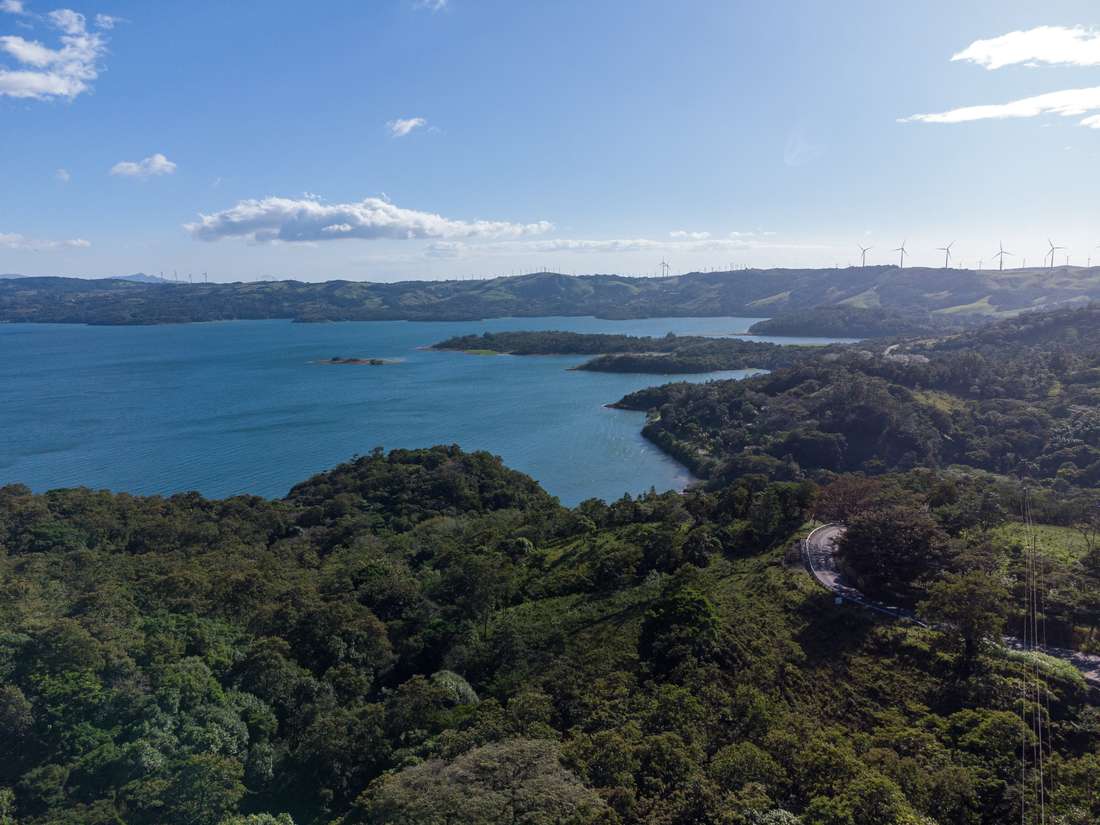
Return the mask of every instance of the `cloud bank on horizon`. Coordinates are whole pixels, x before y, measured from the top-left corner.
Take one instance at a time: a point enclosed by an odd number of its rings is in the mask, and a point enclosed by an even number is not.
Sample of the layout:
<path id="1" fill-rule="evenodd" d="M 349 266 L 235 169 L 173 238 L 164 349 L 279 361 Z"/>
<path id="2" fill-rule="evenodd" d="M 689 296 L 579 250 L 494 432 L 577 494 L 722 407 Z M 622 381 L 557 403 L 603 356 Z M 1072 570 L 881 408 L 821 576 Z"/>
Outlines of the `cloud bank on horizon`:
<path id="1" fill-rule="evenodd" d="M 97 15 L 94 31 L 89 31 L 84 15 L 69 9 L 56 9 L 41 17 L 31 14 L 20 0 L 3 0 L 0 11 L 31 20 L 40 20 L 59 33 L 60 48 L 52 48 L 37 40 L 30 40 L 18 35 L 0 35 L 0 51 L 16 63 L 16 67 L 0 66 L 0 95 L 15 98 L 41 100 L 62 99 L 71 100 L 90 90 L 99 73 L 98 61 L 106 53 L 106 40 L 100 32 L 114 27 L 115 17 Z"/>
<path id="2" fill-rule="evenodd" d="M 554 228 L 548 220 L 524 224 L 502 221 L 468 221 L 449 219 L 438 214 L 402 208 L 382 198 L 366 198 L 360 202 L 328 204 L 313 196 L 299 199 L 277 197 L 243 200 L 231 208 L 208 215 L 201 214 L 198 222 L 185 224 L 184 228 L 197 240 L 214 241 L 226 238 L 243 238 L 258 242 L 315 242 L 345 239 L 376 240 L 382 239 L 399 240 L 492 237 L 513 237 L 545 233 Z"/>
<path id="3" fill-rule="evenodd" d="M 0 233 L 0 248 L 29 251 L 38 251 L 61 248 L 82 249 L 90 247 L 91 243 L 85 239 L 79 238 L 60 240 L 35 239 L 19 233 Z"/>
<path id="4" fill-rule="evenodd" d="M 481 255 L 576 253 L 606 254 L 650 252 L 673 253 L 730 253 L 760 250 L 817 250 L 830 248 L 824 245 L 787 242 L 766 239 L 764 235 L 774 235 L 774 233 L 731 232 L 727 238 L 712 238 L 708 232 L 686 233 L 676 231 L 670 233 L 671 240 L 657 240 L 644 238 L 622 239 L 543 239 L 522 241 L 503 241 L 473 245 L 460 241 L 439 241 L 428 245 L 426 255 L 435 258 L 463 258 Z"/>
<path id="5" fill-rule="evenodd" d="M 1100 33 L 1081 27 L 1041 26 L 1029 30 L 1012 32 L 995 38 L 979 40 L 952 56 L 951 60 L 969 62 L 991 70 L 1020 65 L 1033 68 L 1044 65 L 1087 67 L 1100 66 Z M 1100 130 L 1100 114 L 1089 114 L 1100 112 L 1100 86 L 1056 91 L 1003 103 L 971 105 L 936 113 L 915 114 L 898 120 L 903 123 L 912 122 L 951 124 L 993 119 L 1030 118 L 1047 114 L 1068 117 L 1082 117 L 1080 125 Z"/>
<path id="6" fill-rule="evenodd" d="M 819 249 L 825 247 L 777 241 L 768 237 L 775 233 L 731 232 L 727 238 L 713 238 L 710 232 L 677 230 L 670 232 L 668 241 L 643 238 L 611 239 L 556 238 L 524 240 L 527 236 L 547 234 L 555 228 L 549 220 L 526 223 L 481 220 L 469 221 L 446 218 L 438 214 L 400 207 L 383 198 L 369 198 L 353 203 L 325 203 L 318 195 L 308 194 L 299 199 L 274 197 L 239 201 L 235 206 L 209 215 L 201 213 L 199 221 L 183 225 L 194 239 L 209 242 L 235 238 L 257 243 L 315 243 L 349 239 L 364 240 L 433 241 L 424 248 L 426 258 L 453 259 L 488 255 L 541 254 L 565 252 L 603 254 L 648 252 L 736 252 L 764 249 Z M 467 243 L 471 239 L 484 242 Z"/>

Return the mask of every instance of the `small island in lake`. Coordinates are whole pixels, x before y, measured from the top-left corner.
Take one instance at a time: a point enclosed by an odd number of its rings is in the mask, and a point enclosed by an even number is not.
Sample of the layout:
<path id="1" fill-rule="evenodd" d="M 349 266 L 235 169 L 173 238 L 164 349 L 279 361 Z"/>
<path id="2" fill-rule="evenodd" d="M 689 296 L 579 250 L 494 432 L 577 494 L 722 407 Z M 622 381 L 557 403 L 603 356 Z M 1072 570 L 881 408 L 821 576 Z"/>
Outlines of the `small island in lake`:
<path id="1" fill-rule="evenodd" d="M 371 358 L 351 357 L 336 356 L 334 357 L 313 362 L 313 363 L 325 365 L 362 365 L 379 366 L 400 363 L 400 360 L 394 359 Z"/>

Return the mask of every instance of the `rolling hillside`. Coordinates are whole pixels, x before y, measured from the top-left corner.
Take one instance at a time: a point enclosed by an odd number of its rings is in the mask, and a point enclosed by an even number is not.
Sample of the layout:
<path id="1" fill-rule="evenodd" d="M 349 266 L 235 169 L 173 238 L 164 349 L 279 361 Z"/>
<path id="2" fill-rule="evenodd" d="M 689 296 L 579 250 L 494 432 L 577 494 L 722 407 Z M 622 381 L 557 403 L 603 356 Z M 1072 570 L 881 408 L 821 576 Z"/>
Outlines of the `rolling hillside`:
<path id="1" fill-rule="evenodd" d="M 119 279 L 38 278 L 0 279 L 0 322 L 46 322 L 112 324 L 145 324 L 237 319 L 288 318 L 303 321 L 342 320 L 465 320 L 504 316 L 591 315 L 609 318 L 730 315 L 769 317 L 823 306 L 924 312 L 959 319 L 992 317 L 1100 299 L 1100 268 L 1059 267 L 1052 269 L 1009 270 L 1005 272 L 917 268 L 890 267 L 750 270 L 688 274 L 665 278 L 635 278 L 613 275 L 569 276 L 550 272 L 474 281 L 414 281 L 395 283 L 334 282 L 306 283 L 295 281 L 217 284 L 136 283 Z"/>

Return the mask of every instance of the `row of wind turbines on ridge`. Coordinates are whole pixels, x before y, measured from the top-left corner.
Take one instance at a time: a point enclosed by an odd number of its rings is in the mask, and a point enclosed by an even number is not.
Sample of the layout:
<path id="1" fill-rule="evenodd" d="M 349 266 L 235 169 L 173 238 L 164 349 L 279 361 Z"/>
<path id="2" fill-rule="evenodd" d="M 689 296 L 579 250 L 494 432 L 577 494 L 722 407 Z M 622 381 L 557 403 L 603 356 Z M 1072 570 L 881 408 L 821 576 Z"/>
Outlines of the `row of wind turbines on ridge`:
<path id="1" fill-rule="evenodd" d="M 1068 247 L 1056 245 L 1048 238 L 1050 249 L 1044 256 L 1044 265 L 1049 258 L 1049 267 L 1053 269 L 1056 251 L 1065 250 Z M 1005 250 L 1002 241 L 999 245 L 999 251 L 992 256 L 998 259 L 999 271 L 1003 271 L 1004 258 L 1014 256 L 1014 254 Z M 935 248 L 936 250 L 945 254 L 944 268 L 948 268 L 951 257 L 951 250 L 956 241 L 952 241 L 944 247 Z M 890 251 L 900 253 L 899 268 L 904 268 L 905 255 L 909 254 L 906 248 L 906 241 L 901 246 Z M 872 250 L 872 246 L 865 247 L 858 245 L 861 252 L 861 266 L 865 269 L 867 253 Z M 978 270 L 982 270 L 982 261 L 979 260 Z M 1023 262 L 1026 269 L 1026 257 Z M 1091 266 L 1091 257 L 1087 264 Z"/>

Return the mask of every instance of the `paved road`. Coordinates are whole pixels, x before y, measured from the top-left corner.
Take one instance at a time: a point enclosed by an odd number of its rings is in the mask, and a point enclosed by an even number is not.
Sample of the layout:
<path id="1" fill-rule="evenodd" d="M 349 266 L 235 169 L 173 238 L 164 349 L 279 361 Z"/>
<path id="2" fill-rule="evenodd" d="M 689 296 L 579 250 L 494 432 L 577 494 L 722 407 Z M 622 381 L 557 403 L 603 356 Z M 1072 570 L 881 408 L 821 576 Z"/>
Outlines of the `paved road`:
<path id="1" fill-rule="evenodd" d="M 836 552 L 836 543 L 845 530 L 844 526 L 839 524 L 828 524 L 811 531 L 804 543 L 804 556 L 811 572 L 817 581 L 828 590 L 847 600 L 894 617 L 909 620 L 925 626 L 912 612 L 870 600 L 845 580 L 837 565 Z M 1059 648 L 1045 647 L 1039 649 L 1046 654 L 1066 661 L 1082 672 L 1085 679 L 1095 685 L 1100 686 L 1100 656 Z M 1021 640 L 1011 637 L 1005 637 L 1005 645 L 1016 650 L 1024 650 L 1024 645 Z"/>
<path id="2" fill-rule="evenodd" d="M 846 580 L 838 567 L 836 555 L 836 543 L 845 530 L 842 524 L 828 524 L 811 531 L 804 544 L 806 560 L 811 572 L 820 584 L 830 591 L 846 600 L 894 617 L 912 621 L 923 625 L 911 611 L 869 599 Z"/>

